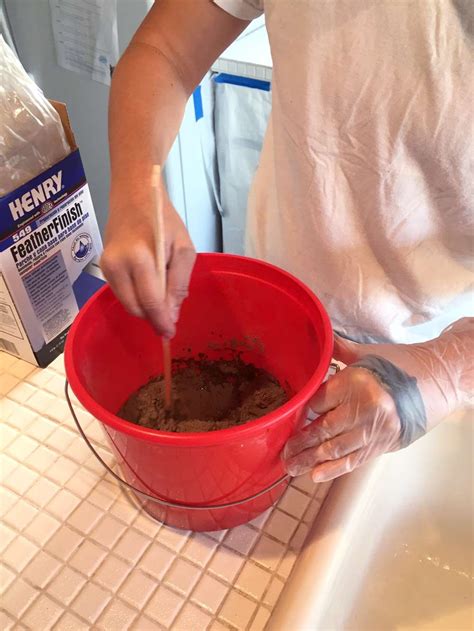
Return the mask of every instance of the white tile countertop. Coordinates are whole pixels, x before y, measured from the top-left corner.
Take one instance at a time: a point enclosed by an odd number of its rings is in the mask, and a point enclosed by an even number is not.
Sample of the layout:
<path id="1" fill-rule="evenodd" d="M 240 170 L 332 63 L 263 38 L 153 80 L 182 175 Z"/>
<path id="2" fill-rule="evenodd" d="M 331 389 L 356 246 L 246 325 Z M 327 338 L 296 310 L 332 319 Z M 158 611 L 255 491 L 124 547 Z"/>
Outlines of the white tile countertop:
<path id="1" fill-rule="evenodd" d="M 132 629 L 171 629 L 175 631 L 263 630 L 283 591 L 292 582 L 292 571 L 308 531 L 328 492 L 329 484 L 314 486 L 308 478 L 295 479 L 277 506 L 250 523 L 228 531 L 201 533 L 174 530 L 153 520 L 139 509 L 115 481 L 108 477 L 77 433 L 64 398 L 64 371 L 61 357 L 43 371 L 0 351 L 1 476 L 2 480 L 0 551 L 2 555 L 0 628 L 4 629 L 63 630 L 101 629 L 108 631 Z M 87 434 L 106 461 L 114 464 L 99 425 L 76 401 L 75 407 Z"/>

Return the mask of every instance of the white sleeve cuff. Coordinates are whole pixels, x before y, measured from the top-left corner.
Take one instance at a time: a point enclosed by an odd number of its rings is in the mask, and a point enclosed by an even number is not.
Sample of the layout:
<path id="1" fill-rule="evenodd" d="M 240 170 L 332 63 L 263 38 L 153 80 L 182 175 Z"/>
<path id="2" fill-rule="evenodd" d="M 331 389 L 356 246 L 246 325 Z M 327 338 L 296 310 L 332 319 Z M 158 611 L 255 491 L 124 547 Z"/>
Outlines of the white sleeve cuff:
<path id="1" fill-rule="evenodd" d="M 222 9 L 231 15 L 242 20 L 252 20 L 262 15 L 263 13 L 263 0 L 213 0 L 214 3 Z"/>

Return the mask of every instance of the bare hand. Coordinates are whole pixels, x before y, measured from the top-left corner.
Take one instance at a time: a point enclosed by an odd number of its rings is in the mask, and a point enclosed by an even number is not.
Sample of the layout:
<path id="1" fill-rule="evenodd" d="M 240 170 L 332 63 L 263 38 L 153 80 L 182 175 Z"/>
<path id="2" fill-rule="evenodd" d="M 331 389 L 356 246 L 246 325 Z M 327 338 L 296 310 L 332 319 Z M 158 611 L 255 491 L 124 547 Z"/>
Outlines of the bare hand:
<path id="1" fill-rule="evenodd" d="M 107 226 L 104 251 L 101 262 L 102 270 L 113 291 L 128 312 L 138 317 L 147 318 L 159 333 L 170 339 L 174 336 L 181 306 L 188 293 L 189 282 L 196 256 L 195 250 L 189 235 L 181 219 L 164 192 L 164 204 L 163 213 L 168 270 L 167 275 L 167 295 L 165 301 L 160 300 L 158 272 L 155 257 L 155 201 L 148 177 L 139 194 L 130 194 L 125 186 L 111 191 L 110 218 Z"/>

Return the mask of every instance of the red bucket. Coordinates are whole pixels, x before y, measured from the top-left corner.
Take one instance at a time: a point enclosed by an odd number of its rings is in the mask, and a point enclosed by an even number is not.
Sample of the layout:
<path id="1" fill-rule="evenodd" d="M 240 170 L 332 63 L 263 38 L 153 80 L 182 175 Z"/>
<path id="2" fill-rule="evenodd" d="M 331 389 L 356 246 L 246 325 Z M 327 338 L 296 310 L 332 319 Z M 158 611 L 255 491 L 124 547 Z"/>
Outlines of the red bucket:
<path id="1" fill-rule="evenodd" d="M 161 341 L 148 323 L 127 313 L 107 286 L 94 295 L 81 310 L 68 335 L 65 352 L 66 375 L 73 391 L 85 408 L 102 423 L 128 486 L 132 485 L 140 502 L 153 517 L 175 527 L 201 531 L 229 528 L 253 519 L 278 499 L 288 484 L 280 459 L 280 453 L 287 439 L 304 421 L 308 402 L 325 377 L 331 359 L 333 339 L 329 318 L 320 302 L 308 288 L 292 276 L 273 266 L 247 258 L 218 254 L 200 254 L 197 259 L 190 286 L 190 295 L 183 305 L 177 335 L 172 341 L 173 357 L 191 357 L 203 352 L 211 358 L 227 357 L 237 346 L 243 359 L 269 371 L 294 394 L 284 406 L 259 419 L 234 428 L 204 433 L 177 434 L 144 428 L 116 417 L 117 411 L 131 393 L 162 370 Z"/>

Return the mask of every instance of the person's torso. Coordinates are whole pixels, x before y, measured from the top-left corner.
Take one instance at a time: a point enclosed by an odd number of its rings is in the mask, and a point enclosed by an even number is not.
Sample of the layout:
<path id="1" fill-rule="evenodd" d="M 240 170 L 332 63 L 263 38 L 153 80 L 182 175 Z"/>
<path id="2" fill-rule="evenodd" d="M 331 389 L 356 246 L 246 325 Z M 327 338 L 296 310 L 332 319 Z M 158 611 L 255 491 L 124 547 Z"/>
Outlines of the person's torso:
<path id="1" fill-rule="evenodd" d="M 472 5 L 468 2 L 411 0 L 263 0 L 273 59 L 273 103 L 271 120 L 250 200 L 247 236 L 247 253 L 281 265 L 307 282 L 325 303 L 336 329 L 354 339 L 416 342 L 438 334 L 446 325 L 471 311 L 473 223 L 472 202 L 472 111 L 473 89 L 472 56 Z"/>

